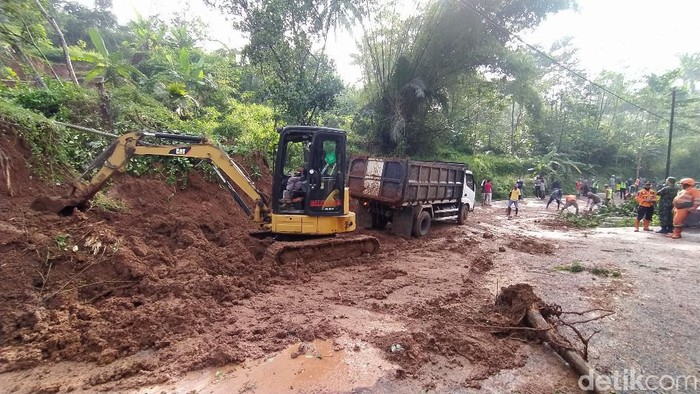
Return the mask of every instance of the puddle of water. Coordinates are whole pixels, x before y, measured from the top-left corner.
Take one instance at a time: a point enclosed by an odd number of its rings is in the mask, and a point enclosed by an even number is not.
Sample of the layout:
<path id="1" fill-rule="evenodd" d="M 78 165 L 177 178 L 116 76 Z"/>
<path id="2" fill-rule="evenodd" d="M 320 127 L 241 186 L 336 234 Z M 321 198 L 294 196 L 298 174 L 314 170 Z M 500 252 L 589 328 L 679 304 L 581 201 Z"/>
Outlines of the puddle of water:
<path id="1" fill-rule="evenodd" d="M 333 340 L 318 340 L 302 344 L 294 344 L 275 356 L 241 365 L 230 365 L 199 371 L 192 372 L 177 380 L 176 387 L 172 384 L 160 386 L 153 386 L 141 389 L 138 393 L 178 393 L 203 392 L 215 394 L 244 393 L 340 392 L 347 392 L 360 387 L 369 387 L 375 384 L 379 378 L 397 367 L 382 359 L 378 351 L 368 343 L 343 338 L 334 340 L 345 349 L 335 351 Z"/>

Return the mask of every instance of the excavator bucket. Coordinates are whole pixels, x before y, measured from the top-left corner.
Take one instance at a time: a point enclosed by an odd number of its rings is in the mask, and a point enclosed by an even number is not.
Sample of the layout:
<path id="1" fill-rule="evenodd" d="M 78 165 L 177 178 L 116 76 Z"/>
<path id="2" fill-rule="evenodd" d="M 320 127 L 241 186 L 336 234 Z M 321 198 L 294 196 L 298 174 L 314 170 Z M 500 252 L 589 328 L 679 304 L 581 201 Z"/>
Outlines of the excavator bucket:
<path id="1" fill-rule="evenodd" d="M 87 208 L 89 203 L 87 200 L 79 198 L 71 197 L 65 198 L 61 197 L 39 196 L 31 203 L 31 208 L 37 211 L 55 213 L 64 216 L 69 216 L 73 213 L 74 209 L 83 210 Z"/>
<path id="2" fill-rule="evenodd" d="M 304 263 L 315 262 L 326 262 L 358 257 L 368 254 L 373 254 L 379 251 L 379 242 L 375 237 L 369 236 L 341 236 L 341 237 L 317 239 L 292 242 L 284 242 L 278 241 L 274 242 L 267 251 L 266 257 L 271 258 L 279 264 L 283 265 L 299 261 Z"/>

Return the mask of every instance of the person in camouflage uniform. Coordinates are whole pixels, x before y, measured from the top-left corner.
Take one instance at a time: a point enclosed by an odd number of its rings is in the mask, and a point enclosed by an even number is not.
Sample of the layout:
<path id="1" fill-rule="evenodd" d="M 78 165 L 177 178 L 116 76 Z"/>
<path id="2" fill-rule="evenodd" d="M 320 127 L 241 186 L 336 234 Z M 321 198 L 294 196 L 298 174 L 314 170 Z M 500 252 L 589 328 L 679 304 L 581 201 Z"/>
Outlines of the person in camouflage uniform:
<path id="1" fill-rule="evenodd" d="M 658 204 L 658 215 L 661 228 L 656 232 L 665 234 L 673 232 L 673 200 L 676 196 L 679 190 L 675 184 L 676 180 L 673 176 L 666 179 L 666 185 L 657 192 L 657 194 L 660 198 Z"/>

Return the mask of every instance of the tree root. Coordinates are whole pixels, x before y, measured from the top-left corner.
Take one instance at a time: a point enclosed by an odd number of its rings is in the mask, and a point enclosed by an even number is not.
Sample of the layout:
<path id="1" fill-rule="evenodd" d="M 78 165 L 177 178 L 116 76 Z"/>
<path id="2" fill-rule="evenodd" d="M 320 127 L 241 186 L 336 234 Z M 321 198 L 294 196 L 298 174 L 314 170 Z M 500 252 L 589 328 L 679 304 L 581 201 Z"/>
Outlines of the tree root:
<path id="1" fill-rule="evenodd" d="M 10 160 L 8 156 L 0 148 L 0 171 L 5 179 L 8 197 L 14 197 L 14 192 L 12 188 L 11 182 L 10 171 Z"/>
<path id="2" fill-rule="evenodd" d="M 600 375 L 587 362 L 590 339 L 600 331 L 595 329 L 592 334 L 586 337 L 576 326 L 605 318 L 613 314 L 611 310 L 597 308 L 580 312 L 563 312 L 560 306 L 547 304 L 535 295 L 531 286 L 521 283 L 503 289 L 497 298 L 497 306 L 501 312 L 520 324 L 518 327 L 481 326 L 481 328 L 520 331 L 524 328 L 534 333 L 544 341 L 576 371 L 582 377 L 586 377 L 579 382 L 586 387 L 593 387 L 593 393 L 606 393 L 599 387 Z M 569 340 L 558 331 L 558 327 L 566 327 L 572 330 L 584 346 L 580 352 Z M 582 319 L 575 321 L 567 321 L 562 319 L 562 315 L 573 315 L 584 316 L 593 312 L 598 312 L 597 316 Z"/>

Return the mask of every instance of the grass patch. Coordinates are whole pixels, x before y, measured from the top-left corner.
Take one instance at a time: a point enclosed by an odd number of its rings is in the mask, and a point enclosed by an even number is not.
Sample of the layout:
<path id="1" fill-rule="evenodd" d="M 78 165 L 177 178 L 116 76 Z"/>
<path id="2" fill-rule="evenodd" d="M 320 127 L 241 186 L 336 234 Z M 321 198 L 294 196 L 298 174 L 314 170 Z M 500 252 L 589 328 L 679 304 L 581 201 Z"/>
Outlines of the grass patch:
<path id="1" fill-rule="evenodd" d="M 574 262 L 568 265 L 559 265 L 554 268 L 555 270 L 560 271 L 566 271 L 574 273 L 581 272 L 585 270 L 585 267 L 582 265 L 577 261 Z"/>
<path id="2" fill-rule="evenodd" d="M 620 271 L 618 270 L 596 267 L 587 267 L 583 265 L 579 261 L 575 261 L 570 264 L 566 265 L 559 265 L 553 268 L 557 271 L 565 271 L 573 273 L 583 272 L 586 271 L 594 275 L 602 277 L 621 277 L 622 275 Z"/>
<path id="3" fill-rule="evenodd" d="M 597 276 L 608 277 L 620 277 L 621 275 L 620 271 L 616 270 L 611 270 L 604 268 L 592 267 L 594 268 L 592 268 L 587 269 L 590 273 Z"/>
<path id="4" fill-rule="evenodd" d="M 129 207 L 123 200 L 107 196 L 104 192 L 98 192 L 92 200 L 92 206 L 100 208 L 106 211 L 115 212 L 124 212 L 128 211 Z"/>

